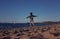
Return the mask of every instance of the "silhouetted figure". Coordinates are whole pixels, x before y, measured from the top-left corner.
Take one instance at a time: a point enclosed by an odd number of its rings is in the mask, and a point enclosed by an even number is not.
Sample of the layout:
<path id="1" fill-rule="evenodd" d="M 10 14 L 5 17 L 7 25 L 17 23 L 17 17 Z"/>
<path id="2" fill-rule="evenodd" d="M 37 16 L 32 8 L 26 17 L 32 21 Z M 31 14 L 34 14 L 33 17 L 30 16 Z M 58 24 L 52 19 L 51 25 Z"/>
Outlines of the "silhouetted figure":
<path id="1" fill-rule="evenodd" d="M 33 17 L 38 17 L 34 15 L 33 16 L 32 12 L 30 12 L 30 16 L 26 17 L 29 18 L 30 18 L 30 26 L 34 26 L 34 21 Z"/>

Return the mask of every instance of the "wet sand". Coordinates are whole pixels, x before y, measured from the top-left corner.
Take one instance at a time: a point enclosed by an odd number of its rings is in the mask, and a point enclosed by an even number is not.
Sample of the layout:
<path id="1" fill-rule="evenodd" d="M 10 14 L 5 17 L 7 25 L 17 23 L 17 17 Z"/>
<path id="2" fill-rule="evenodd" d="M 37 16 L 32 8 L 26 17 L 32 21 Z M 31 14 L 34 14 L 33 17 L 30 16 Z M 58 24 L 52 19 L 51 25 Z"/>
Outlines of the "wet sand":
<path id="1" fill-rule="evenodd" d="M 28 27 L 18 28 L 10 29 L 4 30 L 0 30 L 0 39 L 60 39 L 60 24 L 51 24 L 53 25 L 41 26 L 36 26 L 30 27 L 26 28 Z"/>

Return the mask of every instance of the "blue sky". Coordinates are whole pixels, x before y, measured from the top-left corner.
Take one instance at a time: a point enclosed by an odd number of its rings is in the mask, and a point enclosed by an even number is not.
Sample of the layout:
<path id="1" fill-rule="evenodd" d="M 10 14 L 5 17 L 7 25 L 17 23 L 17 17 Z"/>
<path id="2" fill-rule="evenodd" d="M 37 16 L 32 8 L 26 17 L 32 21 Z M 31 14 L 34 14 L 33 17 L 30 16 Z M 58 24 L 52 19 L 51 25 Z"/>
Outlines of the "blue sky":
<path id="1" fill-rule="evenodd" d="M 60 0 L 0 0 L 0 22 L 7 22 L 11 23 L 14 22 L 18 23 L 25 22 L 30 22 L 28 21 L 30 20 L 25 18 L 30 14 L 28 13 L 33 12 L 34 15 L 38 15 L 36 16 L 38 17 L 34 18 L 35 22 L 39 22 L 48 21 L 60 21 Z"/>

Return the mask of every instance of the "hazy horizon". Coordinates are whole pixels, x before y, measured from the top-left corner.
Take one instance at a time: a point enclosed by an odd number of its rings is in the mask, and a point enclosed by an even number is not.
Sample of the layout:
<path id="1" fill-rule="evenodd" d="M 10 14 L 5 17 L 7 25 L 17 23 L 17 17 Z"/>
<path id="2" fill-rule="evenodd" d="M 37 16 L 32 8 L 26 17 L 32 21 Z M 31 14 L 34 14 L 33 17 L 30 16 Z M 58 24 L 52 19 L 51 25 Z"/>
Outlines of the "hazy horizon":
<path id="1" fill-rule="evenodd" d="M 27 15 L 28 17 L 30 12 L 31 12 L 38 17 L 34 18 L 35 22 L 39 22 L 48 21 L 54 21 L 55 22 L 60 21 L 60 0 L 0 0 L 0 23 L 24 23 L 29 22 L 29 19 L 26 19 Z"/>

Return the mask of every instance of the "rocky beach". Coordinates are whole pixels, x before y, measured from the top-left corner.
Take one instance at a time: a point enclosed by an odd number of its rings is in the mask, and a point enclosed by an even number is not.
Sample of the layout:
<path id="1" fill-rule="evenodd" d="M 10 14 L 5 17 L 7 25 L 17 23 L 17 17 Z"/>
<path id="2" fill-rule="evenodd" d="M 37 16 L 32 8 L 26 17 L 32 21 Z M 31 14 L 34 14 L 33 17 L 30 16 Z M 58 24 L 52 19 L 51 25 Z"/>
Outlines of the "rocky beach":
<path id="1" fill-rule="evenodd" d="M 10 29 L 0 30 L 0 39 L 60 39 L 60 24 L 51 24 L 53 25 L 40 26 L 34 26 L 28 27 L 18 28 Z"/>

